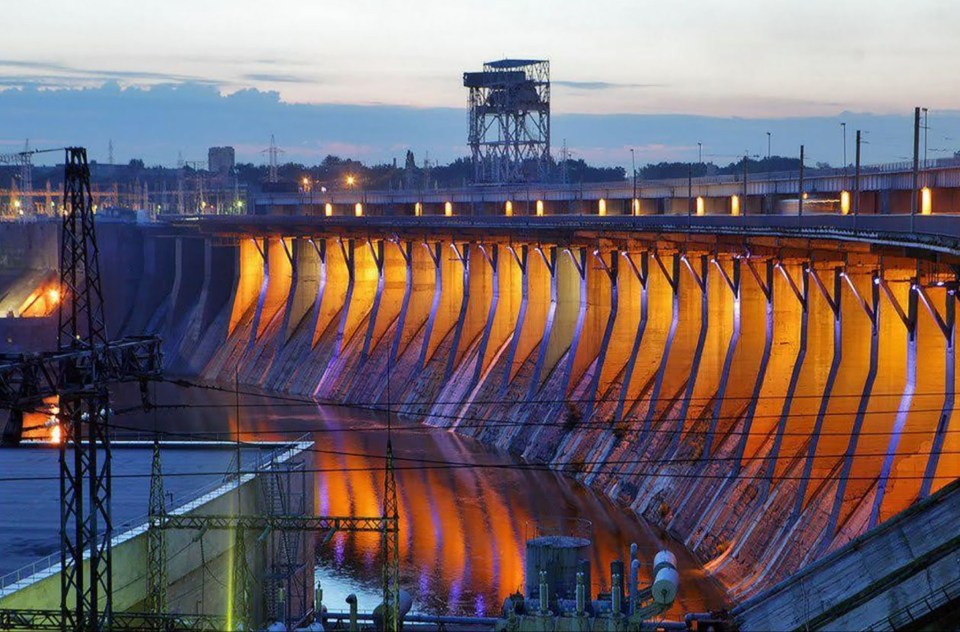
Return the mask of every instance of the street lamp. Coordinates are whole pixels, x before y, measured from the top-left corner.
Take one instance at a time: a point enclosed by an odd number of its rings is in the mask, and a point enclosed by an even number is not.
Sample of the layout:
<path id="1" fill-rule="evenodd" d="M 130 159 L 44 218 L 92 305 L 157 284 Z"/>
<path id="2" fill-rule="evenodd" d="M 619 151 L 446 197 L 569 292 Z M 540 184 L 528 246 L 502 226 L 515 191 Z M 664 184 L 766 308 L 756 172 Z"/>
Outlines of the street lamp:
<path id="1" fill-rule="evenodd" d="M 842 131 L 842 137 L 843 159 L 843 168 L 846 173 L 847 163 L 846 138 L 846 122 L 841 122 L 840 124 Z"/>
<path id="2" fill-rule="evenodd" d="M 767 160 L 767 179 L 770 180 L 771 166 L 771 156 L 772 136 L 771 132 L 767 130 L 766 134 L 768 143 Z"/>
<path id="3" fill-rule="evenodd" d="M 635 163 L 635 152 L 634 148 L 630 148 L 632 169 L 633 187 L 633 194 L 632 199 L 635 200 L 637 199 L 637 173 Z M 634 201 L 633 204 L 637 204 Z"/>
<path id="4" fill-rule="evenodd" d="M 355 176 L 351 175 L 347 175 L 346 180 L 346 184 L 348 187 L 352 187 L 356 184 L 356 180 Z"/>

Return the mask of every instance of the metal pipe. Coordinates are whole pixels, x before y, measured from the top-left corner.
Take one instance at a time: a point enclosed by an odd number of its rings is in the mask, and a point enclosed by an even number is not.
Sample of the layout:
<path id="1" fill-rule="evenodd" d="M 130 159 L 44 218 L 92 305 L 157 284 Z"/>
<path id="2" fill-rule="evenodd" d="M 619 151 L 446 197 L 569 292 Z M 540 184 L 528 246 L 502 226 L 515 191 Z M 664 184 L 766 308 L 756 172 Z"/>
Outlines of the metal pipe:
<path id="1" fill-rule="evenodd" d="M 585 604 L 585 596 L 584 573 L 581 571 L 577 573 L 576 600 L 576 612 L 578 616 L 582 616 L 584 614 Z"/>
<path id="2" fill-rule="evenodd" d="M 315 593 L 315 599 L 314 616 L 322 625 L 323 613 L 323 591 L 320 582 L 317 582 Z"/>
<path id="3" fill-rule="evenodd" d="M 349 628 L 350 632 L 359 632 L 358 619 L 358 606 L 356 594 L 351 593 L 346 599 L 350 609 L 349 612 Z"/>
<path id="4" fill-rule="evenodd" d="M 619 616 L 622 612 L 622 581 L 620 573 L 614 573 L 612 577 L 612 588 L 611 592 L 612 610 L 614 616 Z"/>
<path id="5" fill-rule="evenodd" d="M 539 589 L 538 593 L 540 614 L 545 616 L 548 612 L 549 608 L 547 573 L 545 570 L 541 570 L 539 574 Z"/>
<path id="6" fill-rule="evenodd" d="M 408 614 L 403 617 L 403 623 L 409 623 L 428 624 L 433 623 L 469 625 L 473 625 L 494 626 L 499 620 L 494 617 L 479 617 L 444 615 L 439 616 L 424 614 Z M 330 621 L 341 621 L 350 617 L 350 613 L 340 612 L 328 612 L 324 617 Z M 358 621 L 374 621 L 375 617 L 373 613 L 366 612 L 362 613 L 355 614 Z"/>

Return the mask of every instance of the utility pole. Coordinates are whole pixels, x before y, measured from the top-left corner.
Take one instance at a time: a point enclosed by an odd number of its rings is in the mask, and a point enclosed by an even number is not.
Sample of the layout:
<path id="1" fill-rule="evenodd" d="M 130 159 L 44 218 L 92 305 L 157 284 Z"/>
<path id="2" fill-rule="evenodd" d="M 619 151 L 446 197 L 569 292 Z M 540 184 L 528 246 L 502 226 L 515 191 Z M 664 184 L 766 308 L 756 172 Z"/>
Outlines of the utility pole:
<path id="1" fill-rule="evenodd" d="M 636 204 L 635 200 L 637 199 L 637 172 L 635 162 L 635 155 L 634 148 L 630 148 L 632 169 L 633 191 L 632 204 Z"/>
<path id="2" fill-rule="evenodd" d="M 804 192 L 804 145 L 800 145 L 799 184 L 798 209 L 798 218 L 802 217 L 803 212 Z"/>
<path id="3" fill-rule="evenodd" d="M 860 210 L 860 185 L 861 163 L 861 130 L 856 130 L 855 145 L 855 165 L 854 188 L 854 208 L 855 222 Z"/>
<path id="4" fill-rule="evenodd" d="M 743 198 L 740 213 L 742 215 L 746 215 L 747 205 L 748 164 L 748 152 L 745 152 L 743 159 Z"/>
<path id="5" fill-rule="evenodd" d="M 913 177 L 911 195 L 911 209 L 910 230 L 913 232 L 918 203 L 919 179 L 919 143 L 920 121 L 920 107 L 916 107 L 914 114 L 914 129 L 913 152 Z"/>
<path id="6" fill-rule="evenodd" d="M 928 167 L 928 117 L 928 108 L 922 108 L 923 116 L 923 168 L 925 171 Z"/>
<path id="7" fill-rule="evenodd" d="M 847 155 L 846 132 L 846 122 L 841 122 L 840 124 L 842 131 L 842 142 L 843 170 L 844 180 L 846 179 L 847 171 Z"/>

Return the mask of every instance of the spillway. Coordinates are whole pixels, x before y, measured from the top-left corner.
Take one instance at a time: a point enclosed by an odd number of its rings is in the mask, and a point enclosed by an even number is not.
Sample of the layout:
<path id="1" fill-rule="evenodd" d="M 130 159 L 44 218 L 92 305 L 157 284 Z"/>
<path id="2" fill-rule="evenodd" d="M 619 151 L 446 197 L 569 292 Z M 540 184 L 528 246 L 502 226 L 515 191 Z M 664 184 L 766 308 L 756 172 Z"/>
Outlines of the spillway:
<path id="1" fill-rule="evenodd" d="M 120 247 L 104 249 L 120 300 L 108 297 L 111 324 L 118 333 L 157 333 L 163 337 L 167 370 L 213 382 L 230 382 L 361 407 L 392 405 L 405 419 L 452 430 L 571 475 L 683 542 L 735 599 L 746 599 L 837 549 L 945 486 L 960 475 L 960 413 L 953 404 L 956 385 L 955 322 L 958 254 L 955 248 L 792 231 L 654 230 L 633 226 L 546 225 L 541 229 L 481 229 L 468 224 L 331 222 L 308 218 L 295 222 L 203 221 L 105 228 Z"/>

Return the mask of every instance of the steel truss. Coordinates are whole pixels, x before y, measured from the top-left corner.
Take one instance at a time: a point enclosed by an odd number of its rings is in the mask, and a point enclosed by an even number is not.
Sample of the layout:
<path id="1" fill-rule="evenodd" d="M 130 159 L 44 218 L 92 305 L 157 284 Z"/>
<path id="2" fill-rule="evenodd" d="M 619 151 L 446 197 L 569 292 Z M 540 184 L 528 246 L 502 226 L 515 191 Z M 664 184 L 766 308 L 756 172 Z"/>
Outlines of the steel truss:
<path id="1" fill-rule="evenodd" d="M 108 347 L 90 185 L 90 175 L 85 148 L 68 148 L 66 152 L 64 191 L 65 210 L 63 216 L 60 259 L 60 294 L 62 299 L 58 313 L 58 350 L 68 353 L 62 358 L 59 379 L 61 440 L 59 447 L 60 480 L 61 590 L 62 625 L 64 630 L 103 630 L 112 626 L 112 575 L 111 460 L 108 427 L 108 396 L 98 368 L 97 351 Z M 88 572 L 84 572 L 84 552 L 89 555 Z M 89 484 L 85 494 L 84 481 Z"/>
<path id="2" fill-rule="evenodd" d="M 23 629 L 102 630 L 117 627 L 112 610 L 112 574 L 111 459 L 108 420 L 109 403 L 108 382 L 141 379 L 141 392 L 145 394 L 145 380 L 160 373 L 161 363 L 159 339 L 142 337 L 110 343 L 107 338 L 89 172 L 86 149 L 73 147 L 65 149 L 64 208 L 62 218 L 60 260 L 60 303 L 58 311 L 57 352 L 0 356 L 0 407 L 12 410 L 4 442 L 18 443 L 22 432 L 22 412 L 41 405 L 45 397 L 59 395 L 59 421 L 62 439 L 59 448 L 60 510 L 60 610 L 0 611 L 0 627 Z"/>
<path id="3" fill-rule="evenodd" d="M 281 531 L 310 531 L 327 533 L 340 531 L 381 533 L 385 530 L 389 532 L 396 530 L 396 525 L 393 519 L 385 519 L 381 517 L 347 517 L 325 516 L 283 515 L 243 515 L 237 516 L 222 514 L 191 515 L 187 514 L 168 514 L 157 519 L 158 527 L 166 529 L 201 530 L 248 530 L 261 532 L 266 530 Z"/>
<path id="4" fill-rule="evenodd" d="M 208 615 L 198 615 L 131 613 L 116 613 L 112 615 L 111 628 L 117 630 L 152 630 L 165 632 L 182 631 L 226 631 L 226 618 L 222 616 Z M 17 609 L 15 610 L 0 610 L 0 631 L 15 630 L 63 630 L 68 622 L 60 610 L 46 609 Z"/>
<path id="5" fill-rule="evenodd" d="M 483 72 L 469 72 L 464 74 L 464 86 L 469 89 L 469 124 L 468 137 L 477 183 L 499 184 L 517 182 L 545 181 L 550 164 L 550 93 L 549 60 L 504 60 L 485 63 Z"/>
<path id="6" fill-rule="evenodd" d="M 26 354 L 0 354 L 0 408 L 10 409 L 10 417 L 5 428 L 0 445 L 16 445 L 21 441 L 23 426 L 23 413 L 45 410 L 44 400 L 59 394 L 67 379 L 64 372 L 69 365 L 85 371 L 95 372 L 103 383 L 110 383 L 149 379 L 160 375 L 162 360 L 159 337 L 145 337 L 128 337 L 89 349 L 82 349 Z"/>

